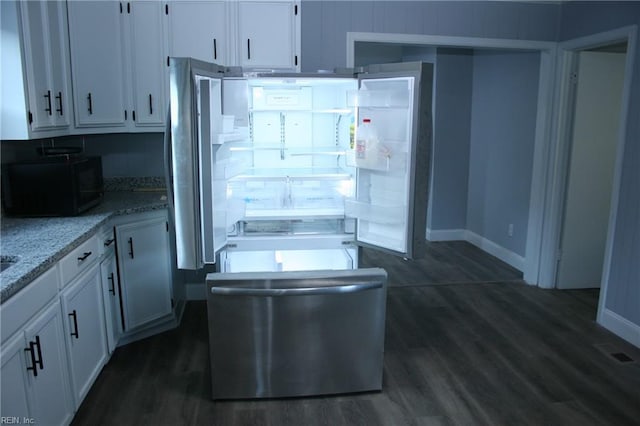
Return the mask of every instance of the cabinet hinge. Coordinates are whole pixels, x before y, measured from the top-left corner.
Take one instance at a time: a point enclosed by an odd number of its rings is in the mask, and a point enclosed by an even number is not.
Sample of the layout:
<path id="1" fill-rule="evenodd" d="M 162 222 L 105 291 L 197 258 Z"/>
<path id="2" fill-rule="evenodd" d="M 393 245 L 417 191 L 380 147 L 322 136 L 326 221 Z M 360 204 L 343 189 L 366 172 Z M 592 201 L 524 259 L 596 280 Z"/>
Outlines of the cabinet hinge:
<path id="1" fill-rule="evenodd" d="M 169 8 L 168 4 L 165 4 L 165 14 L 168 15 L 169 13 Z"/>
<path id="2" fill-rule="evenodd" d="M 28 118 L 29 124 L 32 124 L 33 122 L 33 115 L 30 110 L 29 112 L 28 110 Z"/>
<path id="3" fill-rule="evenodd" d="M 298 13 L 298 5 L 294 5 L 294 15 L 296 15 L 297 17 Z"/>

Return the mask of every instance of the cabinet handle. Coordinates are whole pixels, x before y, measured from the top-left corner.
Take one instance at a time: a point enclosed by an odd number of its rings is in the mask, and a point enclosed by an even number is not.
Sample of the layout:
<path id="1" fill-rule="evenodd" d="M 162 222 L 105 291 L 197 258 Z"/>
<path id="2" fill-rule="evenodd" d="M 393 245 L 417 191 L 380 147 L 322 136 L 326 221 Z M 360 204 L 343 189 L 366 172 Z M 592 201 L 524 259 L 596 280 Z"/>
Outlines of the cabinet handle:
<path id="1" fill-rule="evenodd" d="M 91 116 L 93 114 L 92 105 L 92 96 L 90 92 L 89 92 L 87 97 L 88 101 L 88 111 Z"/>
<path id="2" fill-rule="evenodd" d="M 107 247 L 114 243 L 115 239 L 113 237 L 112 239 L 108 239 L 104 242 L 104 246 L 108 246 Z"/>
<path id="3" fill-rule="evenodd" d="M 150 115 L 153 115 L 153 105 L 152 94 L 149 94 L 149 111 Z"/>
<path id="4" fill-rule="evenodd" d="M 217 59 L 217 41 L 215 37 L 213 40 L 213 46 L 214 60 Z"/>
<path id="5" fill-rule="evenodd" d="M 115 285 L 114 274 L 112 271 L 107 279 L 111 282 L 111 287 L 109 288 L 109 292 L 112 293 L 115 297 Z"/>
<path id="6" fill-rule="evenodd" d="M 27 371 L 31 370 L 33 373 L 33 377 L 37 377 L 38 373 L 38 369 L 36 357 L 34 349 L 35 344 L 36 343 L 32 341 L 30 342 L 29 343 L 29 348 L 25 348 L 24 351 L 26 352 L 30 352 L 30 356 L 32 365 L 31 366 L 27 366 Z"/>
<path id="7" fill-rule="evenodd" d="M 60 116 L 63 116 L 63 110 L 62 93 L 60 92 L 57 93 L 59 94 L 55 96 L 58 101 L 59 105 L 59 108 L 56 109 L 57 112 L 59 112 Z"/>
<path id="8" fill-rule="evenodd" d="M 77 258 L 77 259 L 79 262 L 83 262 L 85 260 L 90 256 L 91 256 L 92 252 L 91 251 L 83 253 L 83 256 Z"/>
<path id="9" fill-rule="evenodd" d="M 40 370 L 43 370 L 43 361 L 41 347 L 39 335 L 36 335 L 36 339 L 35 344 L 37 346 L 37 350 L 38 358 L 37 362 L 39 366 Z"/>
<path id="10" fill-rule="evenodd" d="M 52 114 L 51 96 L 51 92 L 49 89 L 46 94 L 44 96 L 47 100 L 48 107 L 44 109 L 46 110 L 45 111 L 49 113 L 50 117 Z"/>
<path id="11" fill-rule="evenodd" d="M 247 39 L 247 54 L 249 61 L 251 58 L 251 54 L 250 43 L 250 39 Z"/>
<path id="12" fill-rule="evenodd" d="M 73 310 L 72 312 L 67 315 L 73 318 L 74 331 L 70 333 L 71 336 L 76 338 L 77 340 L 79 337 L 77 319 L 77 314 L 76 310 Z"/>
<path id="13" fill-rule="evenodd" d="M 134 258 L 134 251 L 133 242 L 132 238 L 129 238 L 128 241 L 130 249 L 129 254 L 132 259 Z"/>

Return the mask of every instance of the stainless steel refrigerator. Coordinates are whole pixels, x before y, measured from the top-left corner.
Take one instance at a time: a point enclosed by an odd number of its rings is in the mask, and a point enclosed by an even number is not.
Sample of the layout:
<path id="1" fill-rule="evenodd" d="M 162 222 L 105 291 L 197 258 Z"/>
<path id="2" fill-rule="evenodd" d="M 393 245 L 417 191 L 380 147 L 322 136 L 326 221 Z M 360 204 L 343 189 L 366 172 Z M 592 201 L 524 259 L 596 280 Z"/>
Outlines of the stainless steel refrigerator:
<path id="1" fill-rule="evenodd" d="M 359 246 L 370 247 L 410 259 L 424 254 L 431 146 L 432 64 L 420 63 L 384 64 L 341 73 L 243 75 L 241 70 L 184 58 L 172 58 L 170 76 L 170 157 L 178 265 L 181 269 L 200 269 L 206 264 L 217 264 L 216 272 L 207 277 L 210 342 L 214 398 L 279 397 L 381 389 L 386 275 L 382 270 L 358 270 Z M 368 367 L 367 372 L 355 368 L 347 375 L 342 361 L 330 362 L 322 372 L 337 380 L 335 386 L 313 385 L 320 381 L 283 373 L 290 370 L 303 374 L 317 364 L 312 356 L 296 355 L 299 365 L 292 369 L 285 368 L 292 360 L 282 355 L 292 347 L 311 347 L 332 331 L 321 321 L 354 321 L 346 313 L 361 312 L 362 324 L 371 324 L 370 334 L 355 330 L 336 333 L 336 342 L 368 336 L 369 342 L 350 346 L 340 357 Z M 323 345 L 322 357 L 331 357 L 330 345 Z M 272 364 L 275 359 L 286 360 L 285 367 Z M 273 344 L 286 338 L 293 340 L 284 345 Z M 240 390 L 230 384 L 234 382 L 247 385 Z M 248 350 L 247 342 L 257 342 L 262 342 Z M 241 316 L 230 322 L 231 311 Z M 297 324 L 301 327 L 298 333 L 289 328 Z M 223 373 L 234 370 L 234 379 Z M 223 353 L 247 356 L 219 356 Z M 307 330 L 323 330 L 318 335 Z M 251 377 L 238 377 L 243 371 Z"/>

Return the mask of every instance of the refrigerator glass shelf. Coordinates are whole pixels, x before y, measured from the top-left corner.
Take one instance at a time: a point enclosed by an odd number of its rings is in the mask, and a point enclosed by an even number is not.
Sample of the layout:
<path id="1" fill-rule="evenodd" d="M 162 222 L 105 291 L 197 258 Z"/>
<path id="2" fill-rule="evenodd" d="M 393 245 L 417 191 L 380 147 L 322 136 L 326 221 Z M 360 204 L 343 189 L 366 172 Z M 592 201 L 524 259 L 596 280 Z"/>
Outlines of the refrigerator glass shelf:
<path id="1" fill-rule="evenodd" d="M 255 221 L 247 221 L 243 223 L 240 235 L 248 236 L 249 235 L 268 235 L 277 234 L 300 235 L 314 235 L 339 234 L 343 232 L 343 221 L 339 219 L 319 219 L 314 221 L 296 220 Z"/>
<path id="2" fill-rule="evenodd" d="M 340 208 L 307 209 L 301 208 L 296 209 L 288 208 L 284 208 L 282 209 L 274 209 L 246 210 L 244 218 L 246 220 L 275 220 L 280 219 L 285 220 L 308 219 L 319 219 L 334 218 L 339 219 L 344 218 L 344 209 Z"/>
<path id="3" fill-rule="evenodd" d="M 349 115 L 354 113 L 354 108 L 325 108 L 323 109 L 278 109 L 277 112 L 282 113 L 287 113 L 291 112 L 300 113 L 323 114 L 330 114 Z M 253 108 L 249 110 L 249 113 L 257 113 L 266 112 L 273 113 L 274 109 Z"/>
<path id="4" fill-rule="evenodd" d="M 340 168 L 308 168 L 288 169 L 263 168 L 259 169 L 249 169 L 229 180 L 233 181 L 264 180 L 348 180 L 352 178 L 352 174 Z"/>

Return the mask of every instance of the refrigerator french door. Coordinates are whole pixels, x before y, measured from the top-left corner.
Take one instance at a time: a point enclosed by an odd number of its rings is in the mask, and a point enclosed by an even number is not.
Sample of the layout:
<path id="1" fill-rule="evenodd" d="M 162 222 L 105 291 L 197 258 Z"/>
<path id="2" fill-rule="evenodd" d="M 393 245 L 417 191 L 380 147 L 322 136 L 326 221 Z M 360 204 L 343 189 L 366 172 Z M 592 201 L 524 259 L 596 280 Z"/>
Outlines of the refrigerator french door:
<path id="1" fill-rule="evenodd" d="M 379 268 L 358 269 L 358 246 L 369 246 L 408 258 L 419 257 L 424 251 L 431 136 L 431 65 L 419 63 L 374 66 L 354 74 L 276 74 L 244 76 L 240 71 L 188 59 L 172 58 L 170 79 L 172 168 L 178 266 L 183 269 L 200 269 L 206 264 L 217 264 L 216 272 L 206 275 L 212 390 L 213 399 L 297 396 L 378 390 L 382 389 L 387 273 Z"/>
<path id="2" fill-rule="evenodd" d="M 423 63 L 387 64 L 367 67 L 354 74 L 275 74 L 243 76 L 240 69 L 231 69 L 190 59 L 171 58 L 171 145 L 178 267 L 185 269 L 200 269 L 205 264 L 219 263 L 217 270 L 223 272 L 279 271 L 357 268 L 357 246 L 373 247 L 407 258 L 420 257 L 424 253 L 431 143 L 431 101 L 432 65 Z"/>

